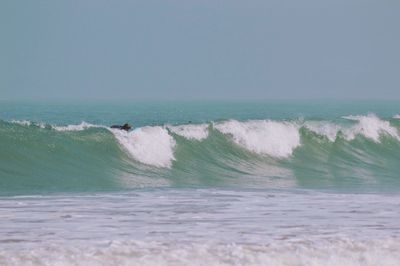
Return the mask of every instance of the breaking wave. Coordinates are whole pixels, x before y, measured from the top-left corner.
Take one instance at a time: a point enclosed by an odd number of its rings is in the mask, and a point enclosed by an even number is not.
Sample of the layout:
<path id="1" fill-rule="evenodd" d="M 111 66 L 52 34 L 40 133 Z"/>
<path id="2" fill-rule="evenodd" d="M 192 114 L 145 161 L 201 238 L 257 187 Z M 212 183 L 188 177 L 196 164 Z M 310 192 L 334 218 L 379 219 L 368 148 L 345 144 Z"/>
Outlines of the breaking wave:
<path id="1" fill-rule="evenodd" d="M 117 139 L 123 148 L 139 162 L 157 167 L 165 167 L 170 168 L 174 159 L 175 161 L 174 153 L 173 153 L 176 143 L 172 136 L 170 136 L 165 128 L 158 126 L 152 127 L 144 127 L 128 132 L 116 129 L 111 129 L 111 131 Z"/>
<path id="2" fill-rule="evenodd" d="M 168 126 L 168 128 L 171 132 L 190 140 L 198 140 L 200 141 L 205 139 L 208 137 L 209 131 L 208 132 L 209 125 L 207 124 L 201 124 L 199 125 L 188 125 L 172 126 Z"/>
<path id="3" fill-rule="evenodd" d="M 300 146 L 300 135 L 298 130 L 298 126 L 287 122 L 265 121 L 256 121 L 240 122 L 233 120 L 221 123 L 214 125 L 216 129 L 225 134 L 229 135 L 233 138 L 234 142 L 248 150 L 256 153 L 269 155 L 273 157 L 284 158 L 292 155 L 294 149 Z"/>
<path id="4" fill-rule="evenodd" d="M 29 121 L 0 121 L 0 174 L 2 175 L 0 192 L 40 190 L 44 186 L 55 190 L 98 189 L 112 189 L 131 184 L 130 187 L 157 186 L 152 180 L 163 178 L 167 181 L 160 183 L 181 186 L 206 185 L 247 185 L 252 186 L 282 184 L 293 186 L 316 186 L 320 187 L 351 186 L 377 186 L 399 182 L 397 166 L 400 155 L 400 143 L 399 126 L 395 116 L 392 120 L 384 120 L 373 114 L 359 116 L 347 116 L 334 121 L 302 120 L 279 121 L 269 120 L 255 120 L 243 121 L 231 120 L 198 124 L 146 126 L 127 132 L 85 122 L 75 125 L 52 125 Z"/>

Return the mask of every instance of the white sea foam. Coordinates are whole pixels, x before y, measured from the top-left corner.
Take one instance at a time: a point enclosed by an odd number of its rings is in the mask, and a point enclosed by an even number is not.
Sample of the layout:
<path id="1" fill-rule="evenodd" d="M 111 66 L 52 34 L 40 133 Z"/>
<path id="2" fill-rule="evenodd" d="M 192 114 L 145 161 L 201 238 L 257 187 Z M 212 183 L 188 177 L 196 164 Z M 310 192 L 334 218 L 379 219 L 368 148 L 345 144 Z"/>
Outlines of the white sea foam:
<path id="1" fill-rule="evenodd" d="M 122 146 L 138 161 L 142 163 L 158 167 L 171 167 L 173 159 L 174 161 L 174 148 L 176 144 L 175 140 L 170 136 L 165 128 L 158 126 L 151 127 L 147 126 L 128 132 L 117 129 L 110 129 Z"/>
<path id="2" fill-rule="evenodd" d="M 400 114 L 396 114 L 398 115 L 394 115 L 393 118 L 396 119 L 400 119 Z"/>
<path id="3" fill-rule="evenodd" d="M 324 136 L 330 141 L 333 142 L 336 140 L 338 133 L 341 129 L 342 128 L 338 125 L 333 123 L 322 121 L 308 121 L 304 123 L 304 126 L 311 131 L 319 135 Z"/>
<path id="4" fill-rule="evenodd" d="M 400 196 L 396 194 L 319 192 L 315 190 L 235 189 L 158 189 L 105 193 L 90 193 L 71 195 L 57 194 L 34 196 L 3 197 L 0 202 L 0 236 L 0 265 L 287 265 L 336 265 L 397 265 L 400 260 L 400 233 L 398 228 Z"/>
<path id="5" fill-rule="evenodd" d="M 207 138 L 209 133 L 208 130 L 208 124 L 200 124 L 198 125 L 188 125 L 172 126 L 168 126 L 168 129 L 172 132 L 185 138 L 191 140 L 203 140 Z"/>
<path id="6" fill-rule="evenodd" d="M 343 118 L 359 122 L 352 127 L 343 129 L 343 132 L 347 140 L 353 140 L 357 135 L 361 135 L 374 141 L 375 142 L 379 142 L 380 137 L 383 133 L 400 141 L 400 137 L 396 128 L 392 127 L 388 121 L 381 120 L 375 114 L 371 114 L 364 116 L 347 116 Z"/>
<path id="7" fill-rule="evenodd" d="M 396 128 L 390 125 L 390 123 L 379 118 L 374 114 L 369 114 L 367 115 L 355 115 L 343 116 L 342 118 L 353 121 L 358 122 L 353 125 L 349 126 L 341 125 L 329 122 L 323 121 L 308 121 L 304 122 L 304 126 L 308 129 L 320 135 L 327 137 L 331 141 L 335 141 L 339 132 L 342 132 L 346 140 L 352 140 L 361 135 L 374 141 L 379 143 L 381 135 L 387 135 L 400 140 L 400 136 Z"/>
<path id="8" fill-rule="evenodd" d="M 41 122 L 38 122 L 38 123 L 27 120 L 11 120 L 11 123 L 16 124 L 23 126 L 29 126 L 33 125 L 41 128 L 45 128 L 46 126 L 46 124 Z"/>
<path id="9" fill-rule="evenodd" d="M 357 121 L 363 116 L 357 115 L 349 115 L 347 116 L 342 116 L 342 118 L 348 120 Z"/>
<path id="10" fill-rule="evenodd" d="M 399 242 L 393 239 L 374 241 L 353 241 L 347 238 L 318 243 L 303 241 L 272 244 L 267 245 L 247 244 L 204 244 L 188 243 L 184 245 L 180 244 L 170 244 L 153 242 L 113 241 L 109 243 L 104 243 L 98 247 L 71 247 L 55 246 L 36 248 L 29 250 L 4 250 L 0 251 L 0 265 L 91 265 L 95 266 L 108 265 L 212 265 L 272 265 L 279 266 L 314 265 L 335 266 L 339 265 L 366 266 L 374 265 L 389 266 L 398 265 L 400 259 Z"/>
<path id="11" fill-rule="evenodd" d="M 93 127 L 101 128 L 105 128 L 105 126 L 100 125 L 96 125 L 88 123 L 83 121 L 79 124 L 75 125 L 59 126 L 53 126 L 54 129 L 58 131 L 80 131 L 85 130 L 89 128 L 95 128 Z"/>
<path id="12" fill-rule="evenodd" d="M 18 124 L 24 126 L 29 126 L 31 125 L 31 121 L 27 120 L 12 120 L 11 123 Z"/>
<path id="13" fill-rule="evenodd" d="M 224 134 L 231 135 L 234 141 L 241 146 L 255 153 L 269 155 L 273 157 L 283 158 L 292 155 L 294 149 L 300 146 L 300 135 L 298 126 L 287 122 L 279 122 L 267 120 L 241 122 L 234 120 L 215 124 L 214 127 Z"/>

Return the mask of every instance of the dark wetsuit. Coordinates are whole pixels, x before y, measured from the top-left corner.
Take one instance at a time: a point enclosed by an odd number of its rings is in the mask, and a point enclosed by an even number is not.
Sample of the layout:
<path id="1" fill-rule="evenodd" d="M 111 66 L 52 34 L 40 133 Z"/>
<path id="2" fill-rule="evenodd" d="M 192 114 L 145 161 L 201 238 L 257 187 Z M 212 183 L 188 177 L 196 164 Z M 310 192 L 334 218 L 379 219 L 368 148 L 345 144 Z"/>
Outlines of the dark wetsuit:
<path id="1" fill-rule="evenodd" d="M 122 125 L 112 125 L 111 128 L 123 130 L 128 131 L 132 128 L 129 124 L 123 124 L 125 125 L 120 126 Z"/>

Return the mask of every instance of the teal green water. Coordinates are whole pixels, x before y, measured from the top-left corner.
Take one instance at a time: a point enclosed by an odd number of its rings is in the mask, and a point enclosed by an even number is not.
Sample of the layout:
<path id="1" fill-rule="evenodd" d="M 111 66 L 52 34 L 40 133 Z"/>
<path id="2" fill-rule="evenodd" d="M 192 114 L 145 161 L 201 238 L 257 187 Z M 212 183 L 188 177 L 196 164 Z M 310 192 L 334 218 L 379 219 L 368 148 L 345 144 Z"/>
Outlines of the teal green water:
<path id="1" fill-rule="evenodd" d="M 141 188 L 169 187 L 183 188 L 196 187 L 272 188 L 302 188 L 341 191 L 397 191 L 400 187 L 398 167 L 400 160 L 400 121 L 397 116 L 400 112 L 398 102 L 280 102 L 229 103 L 225 102 L 149 103 L 22 103 L 0 102 L 0 195 L 27 194 L 42 194 L 62 192 L 117 191 Z M 136 128 L 128 133 L 111 130 L 108 125 L 130 122 Z"/>

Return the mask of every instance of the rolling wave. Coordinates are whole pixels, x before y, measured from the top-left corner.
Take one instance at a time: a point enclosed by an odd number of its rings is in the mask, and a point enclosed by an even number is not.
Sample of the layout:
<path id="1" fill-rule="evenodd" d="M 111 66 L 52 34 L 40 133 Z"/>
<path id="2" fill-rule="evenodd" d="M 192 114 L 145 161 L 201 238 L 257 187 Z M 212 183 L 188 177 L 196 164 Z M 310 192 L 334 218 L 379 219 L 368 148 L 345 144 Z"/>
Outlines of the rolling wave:
<path id="1" fill-rule="evenodd" d="M 400 155 L 400 143 L 399 124 L 395 117 L 391 120 L 384 120 L 372 114 L 361 116 L 347 116 L 337 121 L 299 120 L 286 121 L 260 120 L 239 121 L 233 120 L 197 124 L 146 126 L 127 132 L 85 122 L 75 125 L 51 125 L 29 121 L 0 121 L 0 156 L 0 193 L 30 193 L 44 188 L 50 191 L 78 191 L 167 186 L 237 186 L 334 187 L 392 187 L 400 182 L 398 175 L 397 166 Z"/>

